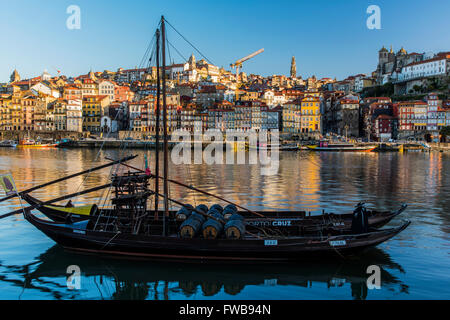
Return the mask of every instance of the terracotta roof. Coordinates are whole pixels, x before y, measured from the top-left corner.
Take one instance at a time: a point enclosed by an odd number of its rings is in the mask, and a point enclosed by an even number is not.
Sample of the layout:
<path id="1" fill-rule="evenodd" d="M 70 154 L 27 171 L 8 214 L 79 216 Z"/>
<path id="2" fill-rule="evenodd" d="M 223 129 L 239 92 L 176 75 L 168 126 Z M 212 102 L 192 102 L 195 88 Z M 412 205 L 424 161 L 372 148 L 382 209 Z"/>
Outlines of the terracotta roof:
<path id="1" fill-rule="evenodd" d="M 110 96 L 102 95 L 104 96 L 96 95 L 87 95 L 83 97 L 83 101 L 84 100 L 88 98 L 94 98 L 97 100 L 95 101 L 100 101 L 104 99 L 109 97 Z"/>
<path id="2" fill-rule="evenodd" d="M 413 104 L 414 105 L 427 105 L 427 103 L 423 101 L 405 101 L 401 102 L 398 102 L 399 107 L 400 106 L 409 105 Z"/>
<path id="3" fill-rule="evenodd" d="M 340 103 L 343 104 L 359 104 L 359 101 L 358 100 L 348 99 L 344 99 L 340 100 Z"/>
<path id="4" fill-rule="evenodd" d="M 118 71 L 118 73 L 133 72 L 144 72 L 148 70 L 147 68 L 142 68 L 140 69 L 130 69 L 122 70 Z"/>
<path id="5" fill-rule="evenodd" d="M 375 119 L 380 120 L 391 120 L 396 118 L 385 114 L 382 114 L 380 115 Z"/>
<path id="6" fill-rule="evenodd" d="M 372 105 L 371 106 L 386 105 L 394 105 L 390 102 L 374 102 L 370 104 Z"/>
<path id="7" fill-rule="evenodd" d="M 381 100 L 385 100 L 389 99 L 389 100 L 392 98 L 388 97 L 368 97 L 364 99 L 367 100 L 371 100 L 376 99 Z"/>
<path id="8" fill-rule="evenodd" d="M 446 55 L 438 56 L 437 56 L 433 58 L 426 60 L 415 62 L 413 62 L 403 67 L 404 68 L 417 65 L 423 64 L 427 63 L 441 60 L 450 59 L 450 54 L 444 54 Z"/>
<path id="9" fill-rule="evenodd" d="M 63 88 L 66 90 L 80 90 L 82 89 L 75 86 L 67 86 Z"/>

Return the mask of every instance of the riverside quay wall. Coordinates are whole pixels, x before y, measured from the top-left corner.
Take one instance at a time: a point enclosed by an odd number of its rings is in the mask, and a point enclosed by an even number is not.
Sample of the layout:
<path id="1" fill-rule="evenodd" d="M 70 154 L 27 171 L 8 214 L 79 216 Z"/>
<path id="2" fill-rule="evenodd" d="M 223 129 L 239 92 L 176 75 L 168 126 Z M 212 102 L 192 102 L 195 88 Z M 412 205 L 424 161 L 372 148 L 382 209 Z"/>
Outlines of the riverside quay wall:
<path id="1" fill-rule="evenodd" d="M 45 140 L 52 140 L 57 141 L 65 138 L 78 140 L 87 136 L 86 133 L 73 132 L 65 131 L 0 131 L 0 140 L 14 140 L 18 141 L 23 139 L 27 137 L 33 139 L 37 139 L 39 138 Z"/>

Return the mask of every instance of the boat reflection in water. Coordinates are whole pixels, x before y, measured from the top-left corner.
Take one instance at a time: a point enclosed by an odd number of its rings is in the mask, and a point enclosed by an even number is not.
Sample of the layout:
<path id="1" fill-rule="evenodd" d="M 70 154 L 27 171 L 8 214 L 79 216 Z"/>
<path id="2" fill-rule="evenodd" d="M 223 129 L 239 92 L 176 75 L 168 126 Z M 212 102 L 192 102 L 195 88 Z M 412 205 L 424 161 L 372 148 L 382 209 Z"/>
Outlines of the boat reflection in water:
<path id="1" fill-rule="evenodd" d="M 348 299 L 365 299 L 371 296 L 366 283 L 368 275 L 366 271 L 369 265 L 378 265 L 381 269 L 381 288 L 395 293 L 408 294 L 408 287 L 390 272 L 404 273 L 403 268 L 391 260 L 390 256 L 381 249 L 370 248 L 356 258 L 347 259 L 340 262 L 308 262 L 292 264 L 277 264 L 260 266 L 252 265 L 198 264 L 119 260 L 87 255 L 75 255 L 55 245 L 38 257 L 36 262 L 23 266 L 10 266 L 0 265 L 9 274 L 15 274 L 14 280 L 3 278 L 0 281 L 7 281 L 26 290 L 39 290 L 50 299 L 111 299 L 115 300 L 140 299 L 166 300 L 173 299 L 205 298 L 210 297 L 230 299 L 235 298 L 246 299 L 245 287 L 259 286 L 258 293 L 264 294 L 264 286 L 291 287 L 287 291 L 290 299 L 305 299 L 306 291 L 295 296 L 296 289 L 307 290 L 325 286 L 329 289 L 335 287 L 340 290 L 339 298 Z M 66 283 L 68 266 L 77 264 L 81 271 L 81 290 L 68 290 Z M 272 299 L 274 295 L 268 295 L 267 299 Z"/>

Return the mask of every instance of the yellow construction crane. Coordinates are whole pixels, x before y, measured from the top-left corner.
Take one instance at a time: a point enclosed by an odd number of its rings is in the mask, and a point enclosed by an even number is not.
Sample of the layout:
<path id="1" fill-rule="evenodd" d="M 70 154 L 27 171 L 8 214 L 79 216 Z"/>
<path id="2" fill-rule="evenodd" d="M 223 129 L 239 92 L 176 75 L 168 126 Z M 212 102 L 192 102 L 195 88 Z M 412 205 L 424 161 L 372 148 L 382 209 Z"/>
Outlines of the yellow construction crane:
<path id="1" fill-rule="evenodd" d="M 231 68 L 236 68 L 236 82 L 239 83 L 239 72 L 242 67 L 242 63 L 264 52 L 264 48 L 263 48 L 243 58 L 238 60 L 230 65 Z"/>

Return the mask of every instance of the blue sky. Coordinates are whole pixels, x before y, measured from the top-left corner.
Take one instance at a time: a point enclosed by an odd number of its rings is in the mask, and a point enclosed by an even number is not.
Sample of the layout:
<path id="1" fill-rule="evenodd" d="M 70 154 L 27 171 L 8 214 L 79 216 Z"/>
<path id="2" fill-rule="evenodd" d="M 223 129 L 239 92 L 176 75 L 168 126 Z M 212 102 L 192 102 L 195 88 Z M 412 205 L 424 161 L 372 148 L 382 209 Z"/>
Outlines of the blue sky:
<path id="1" fill-rule="evenodd" d="M 121 1 L 117 0 L 42 0 L 0 0 L 1 7 L 0 14 L 1 45 L 0 50 L 0 82 L 8 81 L 13 68 L 17 68 L 23 78 L 40 75 L 45 68 L 54 76 L 57 69 L 70 76 L 87 73 L 91 69 L 95 71 L 115 70 L 119 67 L 130 68 L 138 66 L 153 35 L 159 18 L 162 14 L 215 64 L 228 68 L 230 63 L 260 48 L 265 48 L 265 52 L 244 64 L 244 72 L 266 75 L 277 74 L 288 74 L 292 55 L 296 56 L 298 74 L 305 78 L 312 75 L 341 79 L 352 74 L 372 72 L 376 67 L 378 50 L 384 45 L 388 48 L 392 44 L 396 52 L 403 45 L 407 51 L 426 52 L 450 51 L 450 18 L 450 0 L 434 0 L 425 2 L 421 0 L 360 1 L 352 0 L 306 1 L 302 0 L 276 1 L 256 0 L 197 1 L 175 0 L 170 1 L 136 0 Z M 367 7 L 374 4 L 381 8 L 381 30 L 370 30 L 366 27 Z M 66 29 L 67 7 L 74 4 L 81 8 L 81 30 Z M 168 27 L 168 38 L 186 58 L 194 51 Z M 182 59 L 172 49 L 172 57 L 179 63 Z"/>

